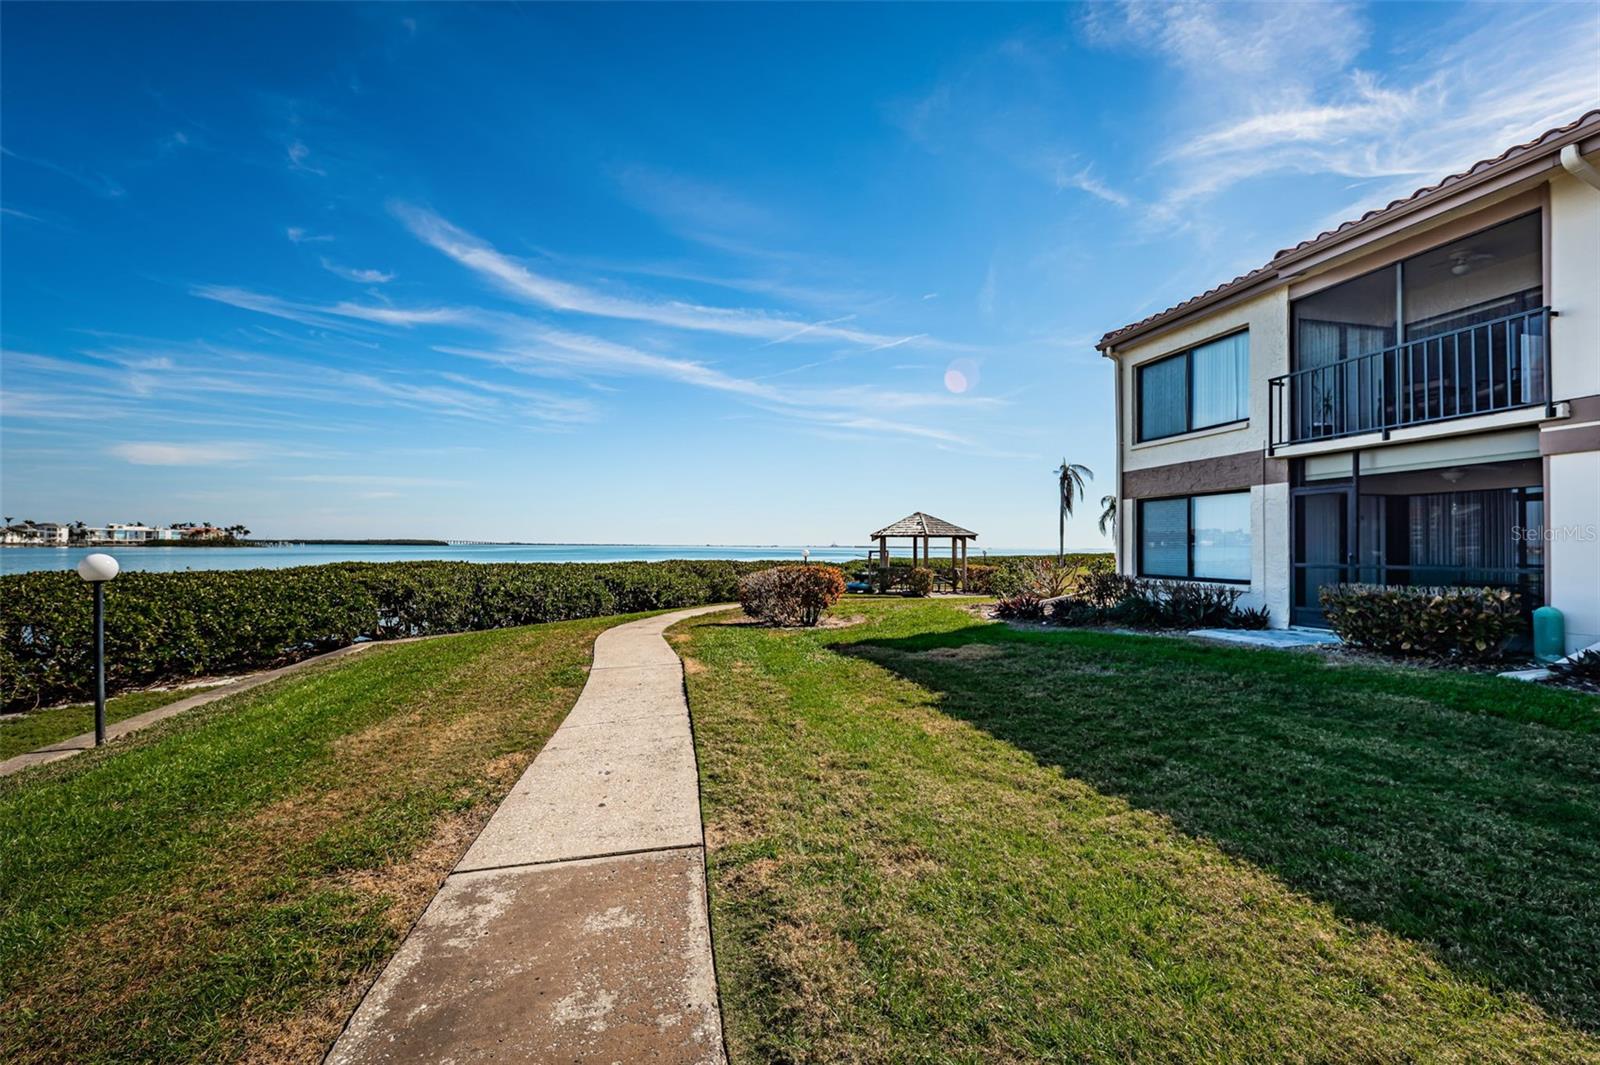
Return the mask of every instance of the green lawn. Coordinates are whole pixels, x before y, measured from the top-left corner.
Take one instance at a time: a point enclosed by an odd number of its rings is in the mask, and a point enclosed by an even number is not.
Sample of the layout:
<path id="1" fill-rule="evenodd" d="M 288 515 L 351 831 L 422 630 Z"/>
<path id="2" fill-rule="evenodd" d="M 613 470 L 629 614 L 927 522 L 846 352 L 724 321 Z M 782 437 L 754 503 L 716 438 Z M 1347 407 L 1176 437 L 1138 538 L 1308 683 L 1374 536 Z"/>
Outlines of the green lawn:
<path id="1" fill-rule="evenodd" d="M 797 632 L 697 620 L 674 632 L 685 655 L 706 815 L 712 925 L 733 1061 L 1524 1061 L 1600 1059 L 1600 703 L 1495 678 L 1325 664 L 1313 655 L 1225 648 L 1169 639 L 1015 629 L 981 622 L 955 604 L 850 603 L 835 612 L 867 616 L 860 626 Z"/>
<path id="2" fill-rule="evenodd" d="M 370 980 L 510 786 L 570 708 L 586 678 L 594 636 L 617 619 L 603 618 L 379 647 L 192 711 L 109 747 L 0 781 L 0 1060 L 11 1062 L 319 1061 Z"/>
<path id="3" fill-rule="evenodd" d="M 39 710 L 18 718 L 0 721 L 0 761 L 94 730 L 93 705 L 85 703 L 62 706 Z M 106 722 L 110 724 L 199 693 L 203 689 L 171 689 L 134 692 L 107 699 Z"/>

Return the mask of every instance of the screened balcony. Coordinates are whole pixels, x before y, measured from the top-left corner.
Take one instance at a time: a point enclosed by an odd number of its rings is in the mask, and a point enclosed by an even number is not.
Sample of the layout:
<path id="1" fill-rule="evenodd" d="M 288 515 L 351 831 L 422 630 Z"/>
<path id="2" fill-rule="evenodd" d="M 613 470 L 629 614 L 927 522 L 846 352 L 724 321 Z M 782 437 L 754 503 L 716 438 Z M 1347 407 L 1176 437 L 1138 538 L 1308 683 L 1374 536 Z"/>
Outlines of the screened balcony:
<path id="1" fill-rule="evenodd" d="M 1537 406 L 1551 410 L 1549 328 L 1552 311 L 1543 305 L 1540 218 L 1535 212 L 1301 299 L 1293 303 L 1292 372 L 1269 380 L 1269 443 L 1272 447 L 1374 433 L 1388 434 L 1392 429 Z"/>
<path id="2" fill-rule="evenodd" d="M 1319 593 L 1324 586 L 1342 583 L 1444 586 L 1499 587 L 1518 592 L 1524 614 L 1544 602 L 1544 504 L 1539 459 L 1530 459 L 1307 483 L 1293 488 L 1292 606 L 1296 624 L 1322 625 Z"/>

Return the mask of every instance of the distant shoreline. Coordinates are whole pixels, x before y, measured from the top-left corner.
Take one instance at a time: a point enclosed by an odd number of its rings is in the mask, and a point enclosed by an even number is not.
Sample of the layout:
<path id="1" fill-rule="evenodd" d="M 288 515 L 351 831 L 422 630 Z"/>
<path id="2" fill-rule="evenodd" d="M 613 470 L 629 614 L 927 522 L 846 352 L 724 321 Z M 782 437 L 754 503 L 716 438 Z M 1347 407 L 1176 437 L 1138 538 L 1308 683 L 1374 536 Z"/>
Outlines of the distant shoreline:
<path id="1" fill-rule="evenodd" d="M 251 540 L 256 545 L 292 546 L 297 545 L 335 546 L 451 546 L 453 542 L 438 539 L 399 538 L 363 539 L 282 538 Z"/>

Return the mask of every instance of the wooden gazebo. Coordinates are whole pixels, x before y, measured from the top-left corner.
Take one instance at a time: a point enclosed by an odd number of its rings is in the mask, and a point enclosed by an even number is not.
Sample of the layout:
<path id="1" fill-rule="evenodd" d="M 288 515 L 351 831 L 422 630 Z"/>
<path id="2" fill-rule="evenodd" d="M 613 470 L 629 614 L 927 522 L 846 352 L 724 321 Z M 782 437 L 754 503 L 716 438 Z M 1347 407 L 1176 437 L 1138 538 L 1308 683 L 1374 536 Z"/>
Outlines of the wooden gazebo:
<path id="1" fill-rule="evenodd" d="M 949 539 L 951 549 L 952 583 L 958 592 L 966 587 L 968 541 L 976 539 L 978 534 L 922 512 L 916 512 L 872 534 L 871 539 L 877 544 L 880 575 L 886 580 L 890 571 L 889 542 L 891 538 L 905 537 L 911 539 L 912 567 L 917 567 L 919 542 L 921 547 L 921 565 L 927 565 L 930 555 L 930 540 L 935 539 Z"/>

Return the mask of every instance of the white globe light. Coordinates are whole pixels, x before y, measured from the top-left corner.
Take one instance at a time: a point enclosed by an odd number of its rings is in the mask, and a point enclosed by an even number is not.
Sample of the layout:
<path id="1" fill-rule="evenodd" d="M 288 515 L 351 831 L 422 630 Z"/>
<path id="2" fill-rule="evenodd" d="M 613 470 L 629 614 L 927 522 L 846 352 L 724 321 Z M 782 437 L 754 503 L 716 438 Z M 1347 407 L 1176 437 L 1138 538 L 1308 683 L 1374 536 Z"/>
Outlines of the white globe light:
<path id="1" fill-rule="evenodd" d="M 87 582 L 96 583 L 110 580 L 116 577 L 120 568 L 118 562 L 113 556 L 103 553 L 89 554 L 79 562 L 77 568 L 78 575 Z"/>

